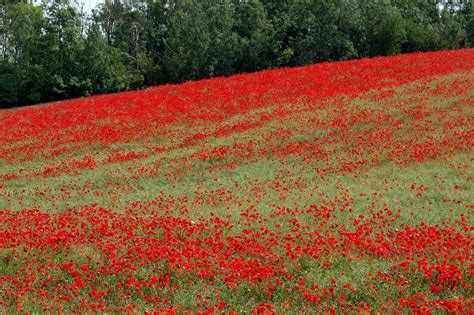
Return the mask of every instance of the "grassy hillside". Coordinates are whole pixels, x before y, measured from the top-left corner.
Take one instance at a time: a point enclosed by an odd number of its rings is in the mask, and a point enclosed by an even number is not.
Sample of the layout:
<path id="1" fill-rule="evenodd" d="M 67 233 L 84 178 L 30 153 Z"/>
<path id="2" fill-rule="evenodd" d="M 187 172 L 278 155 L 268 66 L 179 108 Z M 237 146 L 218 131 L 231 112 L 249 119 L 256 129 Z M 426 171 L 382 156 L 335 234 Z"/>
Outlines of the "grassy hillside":
<path id="1" fill-rule="evenodd" d="M 460 50 L 314 65 L 153 88 L 143 91 L 93 97 L 0 112 L 0 312 L 89 311 L 252 312 L 256 313 L 321 312 L 466 312 L 474 307 L 473 210 L 474 78 L 474 50 Z"/>

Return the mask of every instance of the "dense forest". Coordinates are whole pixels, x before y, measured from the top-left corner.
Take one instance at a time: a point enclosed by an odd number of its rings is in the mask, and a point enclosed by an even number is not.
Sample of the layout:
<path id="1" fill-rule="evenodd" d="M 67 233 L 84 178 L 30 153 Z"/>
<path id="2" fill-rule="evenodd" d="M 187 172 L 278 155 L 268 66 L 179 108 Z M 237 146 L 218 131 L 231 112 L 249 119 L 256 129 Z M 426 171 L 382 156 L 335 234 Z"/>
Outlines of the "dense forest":
<path id="1" fill-rule="evenodd" d="M 17 106 L 96 94 L 138 89 L 152 85 L 185 81 L 278 67 L 303 65 L 312 63 L 423 51 L 474 47 L 474 8 L 471 1 L 387 0 L 307 0 L 303 1 L 265 0 L 105 0 L 90 12 L 84 11 L 84 3 L 65 0 L 45 1 L 38 5 L 27 1 L 0 0 L 0 107 Z"/>

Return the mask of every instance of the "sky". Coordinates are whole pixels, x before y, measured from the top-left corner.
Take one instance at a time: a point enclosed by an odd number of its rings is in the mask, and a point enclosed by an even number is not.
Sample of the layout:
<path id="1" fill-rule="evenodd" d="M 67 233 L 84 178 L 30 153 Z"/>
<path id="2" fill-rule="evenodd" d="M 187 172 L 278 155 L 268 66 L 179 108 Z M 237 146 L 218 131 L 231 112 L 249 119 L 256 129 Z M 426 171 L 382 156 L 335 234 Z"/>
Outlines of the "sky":
<path id="1" fill-rule="evenodd" d="M 97 5 L 98 4 L 102 2 L 102 0 L 78 0 L 76 1 L 83 2 L 84 2 L 85 5 L 84 8 L 86 12 L 91 12 L 91 10 L 95 8 Z"/>
<path id="2" fill-rule="evenodd" d="M 73 3 L 76 1 L 80 3 L 84 3 L 84 7 L 85 11 L 90 13 L 92 9 L 94 9 L 97 5 L 98 4 L 102 2 L 104 0 L 71 0 L 71 3 Z M 33 0 L 34 5 L 35 4 L 38 4 L 42 1 L 40 0 Z"/>

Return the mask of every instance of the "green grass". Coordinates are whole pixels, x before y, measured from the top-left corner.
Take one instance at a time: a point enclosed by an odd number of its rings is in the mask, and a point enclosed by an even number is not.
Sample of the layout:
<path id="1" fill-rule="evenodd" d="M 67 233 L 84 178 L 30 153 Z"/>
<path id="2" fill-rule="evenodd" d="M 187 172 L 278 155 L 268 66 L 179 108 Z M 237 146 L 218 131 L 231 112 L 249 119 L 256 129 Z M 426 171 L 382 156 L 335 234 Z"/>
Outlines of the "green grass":
<path id="1" fill-rule="evenodd" d="M 284 104 L 233 117 L 225 122 L 228 126 L 243 121 L 257 121 L 260 114 L 271 114 L 277 107 L 287 113 L 242 132 L 233 132 L 231 136 L 213 137 L 160 153 L 147 149 L 144 144 L 167 147 L 179 145 L 183 138 L 176 137 L 174 145 L 166 136 L 129 143 L 117 143 L 108 148 L 97 145 L 67 155 L 69 161 L 91 154 L 98 162 L 94 169 L 78 169 L 76 173 L 64 173 L 59 176 L 11 179 L 0 185 L 0 209 L 16 210 L 39 209 L 50 214 L 94 204 L 123 213 L 136 202 L 144 203 L 158 201 L 151 208 L 161 214 L 177 216 L 198 222 L 203 218 L 219 217 L 229 222 L 231 226 L 223 232 L 223 238 L 242 234 L 243 228 L 256 232 L 263 227 L 279 235 L 295 235 L 317 230 L 321 233 L 337 231 L 336 227 L 357 230 L 356 218 L 364 221 L 381 211 L 391 225 L 378 225 L 373 227 L 385 233 L 424 222 L 428 225 L 449 226 L 464 214 L 472 227 L 473 183 L 472 150 L 455 150 L 449 154 L 420 161 L 413 160 L 399 164 L 387 153 L 390 148 L 363 152 L 359 157 L 353 152 L 360 148 L 354 137 L 365 132 L 378 131 L 386 137 L 385 124 L 396 121 L 402 122 L 398 130 L 391 130 L 390 140 L 403 142 L 417 137 L 426 141 L 425 134 L 420 134 L 420 127 L 434 128 L 429 135 L 438 145 L 445 138 L 466 127 L 462 125 L 443 132 L 443 126 L 459 119 L 458 110 L 473 117 L 472 107 L 462 108 L 474 94 L 474 89 L 452 97 L 431 94 L 437 87 L 455 85 L 471 73 L 459 73 L 397 87 L 390 96 L 375 101 L 370 98 L 385 91 L 371 91 L 355 99 L 337 97 L 320 104 Z M 276 284 L 265 281 L 248 283 L 241 279 L 231 288 L 218 278 L 210 282 L 193 273 L 176 283 L 179 289 L 169 291 L 165 287 L 151 292 L 191 311 L 202 311 L 206 299 L 196 297 L 209 295 L 209 305 L 218 303 L 214 289 L 231 309 L 244 313 L 262 302 L 271 302 L 278 312 L 286 313 L 309 307 L 315 313 L 335 304 L 332 299 L 320 300 L 320 309 L 304 299 L 301 290 L 294 290 L 294 286 L 307 286 L 306 290 L 311 291 L 311 283 L 323 288 L 333 287 L 347 295 L 346 299 L 356 307 L 361 302 L 372 304 L 373 309 L 379 309 L 403 296 L 401 288 L 368 277 L 374 270 L 393 274 L 394 261 L 387 258 L 360 254 L 354 249 L 346 255 L 335 253 L 323 253 L 317 259 L 304 253 L 297 259 L 285 261 L 285 272 L 294 275 L 294 279 L 286 279 L 269 297 L 268 286 Z M 102 264 L 106 258 L 94 246 L 86 246 L 48 253 L 60 264 L 72 260 L 79 265 L 83 263 Z M 246 144 L 255 139 L 254 154 L 245 159 L 230 155 L 206 160 L 192 158 L 194 153 L 237 144 Z M 62 155 L 46 162 L 39 157 L 23 164 L 10 164 L 0 159 L 0 174 L 40 171 L 49 165 L 60 164 L 66 156 Z M 190 125 L 173 125 L 169 130 L 184 135 L 198 133 L 212 134 L 218 128 L 207 121 L 197 121 Z M 147 153 L 148 157 L 117 163 L 102 164 L 112 148 Z M 310 152 L 277 154 L 276 149 L 302 143 L 317 144 L 322 151 L 335 153 L 314 158 Z M 10 250 L 1 250 L 0 267 L 2 276 L 15 275 L 26 263 L 18 260 L 6 261 L 6 257 L 12 256 Z M 410 283 L 403 288 L 407 295 L 426 290 L 427 285 L 420 274 L 411 274 Z M 149 274 L 174 273 L 179 272 L 161 265 L 144 267 L 137 276 L 145 279 Z M 349 172 L 336 170 L 345 161 L 372 160 L 378 158 L 378 163 L 364 165 Z M 22 299 L 23 308 L 40 314 L 45 307 L 34 304 L 34 296 Z M 350 118 L 347 128 L 317 125 L 342 119 L 343 114 Z M 303 211 L 314 205 L 331 209 L 327 217 Z M 454 299 L 459 295 L 473 296 L 468 289 L 443 292 L 443 298 Z M 130 290 L 131 300 L 140 307 L 148 308 L 144 298 Z M 422 124 L 414 115 L 415 108 L 427 112 Z M 82 306 L 76 301 L 66 307 L 66 313 Z M 119 277 L 109 277 L 111 288 L 121 282 Z M 156 174 L 141 173 L 141 167 L 156 170 Z M 275 248 L 275 253 L 284 256 L 284 248 Z M 355 291 L 341 286 L 349 281 Z M 107 299 L 121 303 L 112 293 Z M 251 212 L 255 217 L 242 217 L 245 212 Z M 72 281 L 65 272 L 62 281 Z M 301 228 L 292 233 L 297 222 Z M 379 115 L 384 115 L 381 120 L 373 121 Z M 386 208 L 394 214 L 387 216 Z M 7 313 L 14 309 L 6 308 Z"/>

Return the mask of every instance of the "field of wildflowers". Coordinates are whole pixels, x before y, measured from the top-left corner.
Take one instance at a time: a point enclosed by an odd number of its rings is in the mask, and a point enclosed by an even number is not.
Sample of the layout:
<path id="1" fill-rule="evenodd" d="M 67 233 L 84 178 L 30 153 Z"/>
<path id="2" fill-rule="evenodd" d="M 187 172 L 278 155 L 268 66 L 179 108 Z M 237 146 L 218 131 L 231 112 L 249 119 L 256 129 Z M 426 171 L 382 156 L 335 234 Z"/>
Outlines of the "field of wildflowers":
<path id="1" fill-rule="evenodd" d="M 152 88 L 142 91 L 77 99 L 58 103 L 0 111 L 0 312 L 100 312 L 281 313 L 298 312 L 467 313 L 474 308 L 473 208 L 474 79 L 474 50 L 469 49 L 331 63 L 268 71 Z"/>

